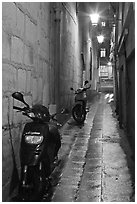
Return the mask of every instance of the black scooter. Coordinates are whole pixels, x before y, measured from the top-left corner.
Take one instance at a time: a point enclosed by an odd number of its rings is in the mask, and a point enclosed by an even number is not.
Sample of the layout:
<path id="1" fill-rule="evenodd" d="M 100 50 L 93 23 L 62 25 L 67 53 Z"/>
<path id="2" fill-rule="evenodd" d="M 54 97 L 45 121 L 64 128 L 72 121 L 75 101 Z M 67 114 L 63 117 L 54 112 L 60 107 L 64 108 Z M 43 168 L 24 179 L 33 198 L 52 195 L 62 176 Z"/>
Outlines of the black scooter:
<path id="1" fill-rule="evenodd" d="M 82 124 L 85 120 L 87 112 L 86 107 L 87 99 L 86 90 L 90 88 L 90 85 L 89 87 L 85 87 L 77 89 L 76 92 L 71 86 L 70 90 L 74 92 L 75 96 L 75 103 L 72 109 L 72 115 L 74 119 L 78 124 Z"/>
<path id="2" fill-rule="evenodd" d="M 20 101 L 26 105 L 22 109 L 21 107 L 13 106 L 13 109 L 20 111 L 24 115 L 32 119 L 32 122 L 27 122 L 25 125 L 22 136 L 21 141 L 20 154 L 21 170 L 19 186 L 18 199 L 20 201 L 38 201 L 43 194 L 49 189 L 51 185 L 49 177 L 50 177 L 51 173 L 55 167 L 57 160 L 57 154 L 59 149 L 61 145 L 61 138 L 57 126 L 59 125 L 56 120 L 55 117 L 58 113 L 51 115 L 48 110 L 49 109 L 44 106 L 37 104 L 31 107 L 24 101 L 23 95 L 19 91 L 12 94 L 13 98 Z M 65 113 L 65 108 L 61 113 Z M 49 121 L 55 121 L 54 124 Z"/>

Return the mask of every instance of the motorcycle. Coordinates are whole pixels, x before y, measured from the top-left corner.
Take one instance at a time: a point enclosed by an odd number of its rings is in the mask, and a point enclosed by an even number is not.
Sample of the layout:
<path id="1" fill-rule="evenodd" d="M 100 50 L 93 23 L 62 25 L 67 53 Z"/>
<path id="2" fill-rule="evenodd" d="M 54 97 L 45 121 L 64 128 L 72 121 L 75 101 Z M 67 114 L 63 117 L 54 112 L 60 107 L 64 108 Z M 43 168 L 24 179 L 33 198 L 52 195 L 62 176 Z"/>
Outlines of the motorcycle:
<path id="1" fill-rule="evenodd" d="M 75 96 L 75 103 L 72 109 L 72 115 L 75 121 L 80 124 L 84 122 L 86 117 L 87 112 L 86 109 L 86 105 L 87 99 L 86 90 L 90 88 L 90 87 L 91 86 L 87 87 L 80 88 L 76 90 L 74 90 L 71 86 L 70 90 L 74 92 Z"/>
<path id="2" fill-rule="evenodd" d="M 26 123 L 23 132 L 21 140 L 20 153 L 21 172 L 20 174 L 19 191 L 18 189 L 19 200 L 24 201 L 36 201 L 51 187 L 50 176 L 53 170 L 57 164 L 57 155 L 58 151 L 61 146 L 61 137 L 58 130 L 58 126 L 60 126 L 55 117 L 57 114 L 61 114 L 65 113 L 65 108 L 59 113 L 57 113 L 50 115 L 48 108 L 42 105 L 38 104 L 34 105 L 31 108 L 25 101 L 23 96 L 21 92 L 16 92 L 12 94 L 13 98 L 25 104 L 24 108 L 13 106 L 13 109 L 16 109 L 24 115 L 33 120 Z"/>

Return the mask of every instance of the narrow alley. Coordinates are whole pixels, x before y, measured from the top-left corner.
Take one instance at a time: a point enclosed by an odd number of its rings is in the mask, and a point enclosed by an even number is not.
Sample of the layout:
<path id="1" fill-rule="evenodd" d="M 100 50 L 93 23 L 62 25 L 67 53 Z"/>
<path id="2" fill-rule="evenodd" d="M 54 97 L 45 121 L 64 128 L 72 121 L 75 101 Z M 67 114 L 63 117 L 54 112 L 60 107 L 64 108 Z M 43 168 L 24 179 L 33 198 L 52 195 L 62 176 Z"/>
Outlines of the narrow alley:
<path id="1" fill-rule="evenodd" d="M 135 201 L 135 2 L 34 2 L 10 2 L 2 1 L 2 8 L 2 131 L 2 202 L 10 202 L 14 201 L 27 202 L 129 202 Z"/>
<path id="2" fill-rule="evenodd" d="M 88 104 L 90 108 L 84 125 L 78 126 L 72 118 L 65 124 L 61 131 L 62 133 L 62 146 L 59 153 L 59 159 L 61 164 L 55 170 L 53 174 L 53 178 L 58 174 L 57 184 L 54 179 L 53 180 L 53 184 L 54 188 L 51 200 L 53 202 L 134 202 L 134 163 L 132 159 L 132 152 L 124 132 L 120 129 L 114 112 L 112 103 L 109 103 L 109 98 L 105 98 L 107 94 L 101 93 L 95 97 L 94 102 Z M 59 169 L 61 165 L 64 169 Z M 43 203 L 47 198 L 43 198 Z"/>

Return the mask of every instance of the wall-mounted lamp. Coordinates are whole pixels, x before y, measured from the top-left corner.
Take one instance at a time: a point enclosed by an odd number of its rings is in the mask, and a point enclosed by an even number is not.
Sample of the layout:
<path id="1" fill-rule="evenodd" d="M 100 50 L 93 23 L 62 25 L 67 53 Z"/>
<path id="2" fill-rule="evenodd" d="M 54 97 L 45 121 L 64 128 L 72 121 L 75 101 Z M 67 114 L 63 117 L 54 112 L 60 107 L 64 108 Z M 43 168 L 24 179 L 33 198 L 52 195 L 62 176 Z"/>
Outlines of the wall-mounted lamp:
<path id="1" fill-rule="evenodd" d="M 95 13 L 93 14 L 91 14 L 90 17 L 92 24 L 92 25 L 96 26 L 98 22 L 99 18 L 99 14 Z"/>
<path id="2" fill-rule="evenodd" d="M 98 35 L 100 36 L 97 36 L 98 43 L 101 43 L 99 44 L 103 43 L 104 39 L 104 36 L 102 35 Z"/>
<path id="3" fill-rule="evenodd" d="M 110 66 L 113 64 L 110 62 L 108 62 L 107 65 Z"/>

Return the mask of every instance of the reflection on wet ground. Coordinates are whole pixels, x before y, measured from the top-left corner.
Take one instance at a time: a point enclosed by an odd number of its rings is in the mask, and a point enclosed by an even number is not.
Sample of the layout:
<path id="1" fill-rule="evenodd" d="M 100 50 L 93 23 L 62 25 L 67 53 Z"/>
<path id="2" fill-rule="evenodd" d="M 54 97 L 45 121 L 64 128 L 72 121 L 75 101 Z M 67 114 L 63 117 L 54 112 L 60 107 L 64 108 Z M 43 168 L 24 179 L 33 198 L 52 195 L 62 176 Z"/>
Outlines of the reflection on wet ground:
<path id="1" fill-rule="evenodd" d="M 83 168 L 85 164 L 85 158 L 88 146 L 88 141 L 90 137 L 90 134 L 91 128 L 93 124 L 93 119 L 97 109 L 98 103 L 99 98 L 97 96 L 97 99 L 92 101 L 93 102 L 87 105 L 90 107 L 90 115 L 88 112 L 88 116 L 84 124 L 79 125 L 78 123 L 71 118 L 70 119 L 64 126 L 61 131 L 62 137 L 62 146 L 59 152 L 59 156 L 60 160 L 57 167 L 55 169 L 51 176 L 51 179 L 52 187 L 50 190 L 50 194 L 43 197 L 42 202 L 51 201 L 52 201 L 52 197 L 56 188 L 56 187 L 59 183 L 62 175 L 62 172 L 65 166 L 70 166 L 69 171 L 68 168 L 65 174 L 69 177 L 69 180 L 71 176 L 72 185 L 74 188 L 74 185 L 78 185 L 83 172 Z M 66 180 L 62 181 L 60 182 L 66 182 Z M 70 160 L 72 161 L 70 163 L 69 159 Z M 75 179 L 72 177 L 75 176 Z"/>
<path id="2" fill-rule="evenodd" d="M 63 152 L 60 152 L 60 159 L 65 153 L 65 149 L 67 154 L 66 161 L 61 173 L 60 178 L 57 185 L 55 186 L 51 202 L 120 202 L 128 202 L 134 200 L 134 179 L 132 179 L 131 170 L 133 162 L 131 161 L 131 153 L 129 145 L 123 132 L 122 135 L 118 125 L 118 121 L 114 116 L 111 107 L 111 103 L 113 102 L 108 95 L 102 94 L 101 93 L 100 97 L 96 97 L 96 101 L 89 104 L 90 108 L 88 113 L 87 118 L 83 126 L 79 126 L 71 120 L 68 125 L 71 125 L 64 132 L 62 143 Z M 130 162 L 129 163 L 127 157 L 130 158 Z M 68 146 L 71 148 L 67 151 Z M 120 145 L 123 143 L 125 145 Z"/>

